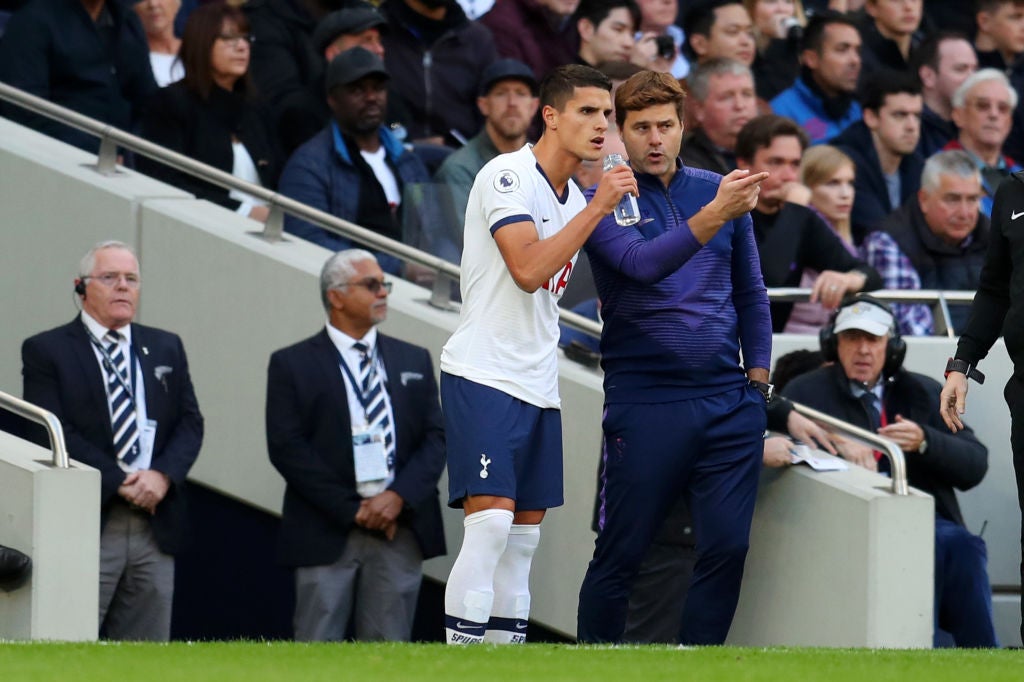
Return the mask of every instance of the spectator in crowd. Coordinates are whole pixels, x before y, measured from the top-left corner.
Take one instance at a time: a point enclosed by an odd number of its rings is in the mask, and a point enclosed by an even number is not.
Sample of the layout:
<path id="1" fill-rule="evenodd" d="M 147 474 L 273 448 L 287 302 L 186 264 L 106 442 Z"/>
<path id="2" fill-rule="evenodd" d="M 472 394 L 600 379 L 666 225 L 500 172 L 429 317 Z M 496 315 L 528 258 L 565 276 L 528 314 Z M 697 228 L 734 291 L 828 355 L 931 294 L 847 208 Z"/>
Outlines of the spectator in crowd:
<path id="1" fill-rule="evenodd" d="M 867 233 L 875 229 L 880 221 L 914 195 L 919 188 L 924 159 L 916 151 L 919 139 L 922 102 L 919 84 L 907 74 L 892 73 L 883 78 L 876 78 L 866 84 L 862 96 L 863 120 L 854 123 L 833 140 L 833 144 L 852 158 L 856 166 L 856 192 L 851 219 L 853 240 L 859 244 Z"/>
<path id="2" fill-rule="evenodd" d="M 0 81 L 123 130 L 134 131 L 156 86 L 150 66 L 146 36 L 136 15 L 126 4 L 104 0 L 33 0 L 13 14 L 0 42 Z M 89 151 L 99 150 L 99 138 L 12 105 L 0 107 L 4 116 L 68 143 Z"/>
<path id="3" fill-rule="evenodd" d="M 756 207 L 751 212 L 764 280 L 767 287 L 794 287 L 798 285 L 805 269 L 810 268 L 819 273 L 811 292 L 810 302 L 819 302 L 827 308 L 835 308 L 846 294 L 880 288 L 881 280 L 874 269 L 850 254 L 840 239 L 814 211 L 789 199 L 792 194 L 801 190 L 797 182 L 802 155 L 807 145 L 806 132 L 790 119 L 773 115 L 764 115 L 751 120 L 739 133 L 736 149 L 738 167 L 754 173 L 769 171 L 769 177 L 762 183 Z M 778 302 L 771 305 L 773 332 L 781 332 L 787 323 L 793 303 Z"/>
<path id="4" fill-rule="evenodd" d="M 924 159 L 939 151 L 959 134 L 952 118 L 952 98 L 956 90 L 978 67 L 978 60 L 971 43 L 961 34 L 950 32 L 940 32 L 926 39 L 915 52 L 911 71 L 920 80 L 923 103 L 918 151 Z"/>
<path id="5" fill-rule="evenodd" d="M 362 47 L 384 59 L 385 53 L 382 36 L 388 29 L 387 21 L 375 7 L 361 0 L 353 0 L 353 4 L 327 14 L 317 25 L 312 36 L 312 44 L 317 54 L 323 56 L 325 66 L 337 55 L 354 47 Z M 408 136 L 407 126 L 410 116 L 403 94 L 392 87 L 388 94 L 388 103 L 385 115 L 385 124 L 399 141 L 405 141 Z M 307 127 L 304 133 L 295 132 L 295 137 L 301 137 L 305 141 L 321 130 L 331 120 L 330 111 L 323 95 L 324 85 L 322 77 L 314 86 L 320 104 L 317 110 L 307 109 L 301 123 Z M 412 146 L 427 164 L 438 158 L 442 160 L 450 152 L 449 148 L 421 144 Z"/>
<path id="6" fill-rule="evenodd" d="M 923 0 L 867 0 L 865 7 L 865 16 L 860 26 L 862 45 L 861 51 L 862 65 L 860 79 L 862 86 L 875 77 L 886 77 L 892 72 L 907 73 L 910 69 L 911 55 L 925 36 L 920 30 L 923 14 Z"/>
<path id="7" fill-rule="evenodd" d="M 483 129 L 463 147 L 447 157 L 434 177 L 435 181 L 444 184 L 451 198 L 451 213 L 447 221 L 451 223 L 456 244 L 460 253 L 462 249 L 462 236 L 469 193 L 476 175 L 485 164 L 499 154 L 519 150 L 527 141 L 527 131 L 538 109 L 538 84 L 531 69 L 521 62 L 509 59 L 498 59 L 483 72 L 480 95 L 476 103 L 485 119 Z"/>
<path id="8" fill-rule="evenodd" d="M 184 68 L 178 56 L 181 41 L 175 34 L 175 18 L 181 7 L 181 0 L 138 0 L 134 5 L 134 9 L 139 18 L 145 32 L 149 50 L 150 62 L 157 85 L 163 87 L 182 78 L 184 74 Z"/>
<path id="9" fill-rule="evenodd" d="M 382 33 L 387 30 L 387 22 L 375 7 L 367 3 L 358 2 L 350 6 L 332 12 L 319 22 L 313 32 L 311 40 L 316 53 L 323 55 L 327 64 L 338 54 L 354 47 L 362 47 L 383 59 L 385 55 L 382 39 Z"/>
<path id="10" fill-rule="evenodd" d="M 182 80 L 158 91 L 151 103 L 142 127 L 142 134 L 153 142 L 234 175 L 241 179 L 276 190 L 282 161 L 269 127 L 265 110 L 253 102 L 251 81 L 249 77 L 250 47 L 247 18 L 241 10 L 221 2 L 200 5 L 189 17 L 182 40 L 181 61 L 186 69 Z M 141 156 L 136 163 L 141 171 L 255 220 L 265 221 L 269 214 L 269 206 L 249 194 L 224 188 Z"/>
<path id="11" fill-rule="evenodd" d="M 980 0 L 976 3 L 977 11 L 977 31 L 975 37 L 979 68 L 994 68 L 1004 72 L 1018 95 L 1024 90 L 1024 0 Z M 1012 128 L 1003 151 L 1014 158 L 1024 158 L 1024 106 L 1019 102 L 1014 111 Z"/>
<path id="12" fill-rule="evenodd" d="M 689 62 L 682 53 L 682 46 L 684 38 L 682 29 L 674 23 L 680 11 L 678 0 L 639 0 L 641 19 L 632 61 L 639 66 L 656 71 L 670 73 L 677 78 L 686 78 L 690 69 Z"/>
<path id="13" fill-rule="evenodd" d="M 983 540 L 967 530 L 953 489 L 968 490 L 979 484 L 988 469 L 987 450 L 968 428 L 953 434 L 940 418 L 938 407 L 941 386 L 929 377 L 902 369 L 906 346 L 895 327 L 895 320 L 887 305 L 866 295 L 847 299 L 838 310 L 832 325 L 820 337 L 823 357 L 833 364 L 796 378 L 787 385 L 785 395 L 795 401 L 895 441 L 904 452 L 909 485 L 931 494 L 935 501 L 935 566 L 934 628 L 936 645 L 941 641 L 940 630 L 950 633 L 957 647 L 998 647 L 992 617 L 991 589 L 987 573 L 987 552 Z M 872 448 L 850 440 L 837 446 L 842 457 L 871 470 L 887 470 L 888 460 L 877 460 Z"/>
<path id="14" fill-rule="evenodd" d="M 1024 0 L 977 0 L 975 4 L 976 8 L 977 32 L 974 39 L 980 68 L 995 68 L 1010 74 L 1016 72 L 1021 66 L 1021 57 L 1024 52 Z"/>
<path id="15" fill-rule="evenodd" d="M 393 79 L 393 90 L 402 93 L 409 113 L 407 124 L 410 141 L 461 147 L 479 128 L 481 121 L 476 106 L 479 76 L 483 69 L 498 58 L 491 32 L 479 23 L 470 21 L 455 0 L 390 0 L 380 7 L 388 22 L 388 31 L 384 34 L 385 62 Z"/>
<path id="16" fill-rule="evenodd" d="M 881 274 L 885 289 L 977 290 L 981 270 L 990 239 L 989 219 L 979 211 L 982 193 L 980 174 L 970 157 L 963 151 L 938 152 L 926 161 L 918 194 L 879 225 L 879 230 L 868 235 L 862 246 L 863 257 Z M 901 335 L 931 335 L 934 331 L 933 317 L 929 306 L 922 304 L 894 304 L 892 307 Z M 966 325 L 969 308 L 962 306 L 950 306 L 954 331 L 961 331 Z"/>
<path id="17" fill-rule="evenodd" d="M 27 339 L 22 346 L 24 399 L 54 414 L 61 422 L 68 449 L 75 459 L 99 471 L 101 528 L 99 543 L 99 625 L 109 639 L 168 641 L 170 634 L 174 581 L 174 557 L 187 543 L 185 482 L 202 444 L 203 425 L 181 339 L 176 334 L 134 323 L 142 283 L 138 262 L 129 245 L 109 240 L 96 244 L 83 258 L 73 287 L 83 311 L 71 322 Z M 48 437 L 40 430 L 41 444 L 48 445 Z"/>
<path id="18" fill-rule="evenodd" d="M 693 6 L 685 13 L 683 27 L 687 47 L 686 51 L 691 63 L 704 61 L 714 58 L 732 58 L 748 66 L 754 62 L 756 51 L 752 22 L 741 0 L 709 0 Z"/>
<path id="19" fill-rule="evenodd" d="M 577 61 L 592 67 L 608 62 L 629 62 L 632 56 L 635 43 L 635 34 L 640 26 L 641 16 L 640 9 L 635 0 L 582 0 L 575 14 L 577 29 L 580 39 L 580 44 Z"/>
<path id="20" fill-rule="evenodd" d="M 801 160 L 799 183 L 808 190 L 807 203 L 837 235 L 851 255 L 857 256 L 851 233 L 850 217 L 856 194 L 855 185 L 856 170 L 853 160 L 839 149 L 829 145 L 819 145 L 806 150 Z M 802 333 L 817 334 L 828 321 L 831 311 L 817 303 L 796 302 L 783 331 L 787 333 Z M 813 288 L 818 272 L 812 269 L 804 269 L 799 284 L 800 288 Z M 790 200 L 802 204 L 797 191 L 790 194 Z"/>
<path id="21" fill-rule="evenodd" d="M 437 486 L 444 464 L 445 439 L 433 365 L 428 350 L 379 333 L 376 326 L 386 319 L 389 283 L 371 253 L 356 248 L 333 254 L 323 265 L 320 280 L 321 298 L 328 316 L 326 328 L 309 338 L 274 353 L 269 363 L 266 405 L 266 433 L 270 460 L 286 481 L 278 554 L 281 562 L 296 569 L 295 638 L 300 641 L 338 641 L 345 638 L 351 617 L 356 640 L 410 640 L 421 580 L 423 560 L 446 553 Z"/>
<path id="22" fill-rule="evenodd" d="M 251 68 L 254 84 L 261 98 L 271 106 L 271 127 L 285 156 L 289 155 L 321 127 L 325 118 L 322 89 L 325 62 L 312 46 L 311 36 L 318 22 L 342 4 L 342 0 L 249 0 L 242 6 L 248 18 L 253 39 Z"/>
<path id="23" fill-rule="evenodd" d="M 721 644 L 727 637 L 738 597 L 763 448 L 770 354 L 769 309 L 748 214 L 768 173 L 734 172 L 726 177 L 678 165 L 684 93 L 676 78 L 644 70 L 627 80 L 616 93 L 616 118 L 638 181 L 641 212 L 654 220 L 624 228 L 612 218 L 603 218 L 585 245 L 599 288 L 604 324 L 601 343 L 606 392 L 605 443 L 609 455 L 604 469 L 601 528 L 581 590 L 578 614 L 578 636 L 581 642 L 617 642 L 623 639 L 632 580 L 669 508 L 683 495 L 690 497 L 699 550 L 693 580 L 681 617 L 677 641 L 684 644 Z"/>
<path id="24" fill-rule="evenodd" d="M 980 171 L 984 194 L 981 205 L 983 214 L 991 216 L 994 195 L 1000 183 L 1012 173 L 1021 170 L 1021 166 L 1003 152 L 1003 146 L 1010 131 L 1012 113 L 1018 103 L 1018 95 L 1002 72 L 991 68 L 984 68 L 967 78 L 954 94 L 953 103 L 953 119 L 959 130 L 959 137 L 946 145 L 945 150 L 962 149 L 968 153 Z"/>
<path id="25" fill-rule="evenodd" d="M 575 62 L 578 50 L 579 38 L 573 16 L 581 0 L 496 0 L 493 8 L 480 19 L 480 23 L 490 29 L 499 57 L 517 59 L 531 67 L 538 82 L 552 69 L 558 66 Z"/>
<path id="26" fill-rule="evenodd" d="M 403 146 L 383 124 L 389 74 L 380 58 L 360 46 L 339 54 L 330 64 L 326 77 L 327 98 L 334 117 L 329 125 L 297 150 L 288 161 L 281 175 L 280 190 L 282 194 L 398 241 L 403 241 L 403 227 L 421 207 L 408 202 L 404 190 L 412 185 L 430 183 L 429 173 L 419 158 Z M 333 250 L 343 250 L 351 247 L 350 240 L 289 214 L 285 219 L 285 231 Z M 401 262 L 392 255 L 376 254 L 382 269 L 391 274 L 400 274 Z M 453 245 L 449 244 L 434 253 L 452 260 L 458 259 Z M 443 227 L 438 218 L 431 221 L 438 230 Z"/>
<path id="27" fill-rule="evenodd" d="M 861 39 L 855 23 L 843 15 L 828 12 L 813 16 L 805 30 L 801 56 L 801 73 L 794 84 L 771 101 L 771 108 L 776 114 L 790 118 L 802 126 L 813 144 L 828 142 L 850 125 L 862 118 L 861 108 L 854 96 L 858 81 L 861 65 L 860 51 Z"/>
<path id="28" fill-rule="evenodd" d="M 735 147 L 737 135 L 744 125 L 758 115 L 754 82 L 749 67 L 733 59 L 715 58 L 701 63 L 694 68 L 688 80 L 690 105 L 697 127 L 686 133 L 683 140 L 680 157 L 687 166 L 709 170 L 724 175 L 736 169 Z"/>
<path id="29" fill-rule="evenodd" d="M 800 46 L 807 21 L 802 0 L 744 0 L 744 4 L 753 20 L 757 46 L 757 55 L 752 66 L 758 97 L 769 102 L 784 90 L 792 86 L 800 72 Z"/>

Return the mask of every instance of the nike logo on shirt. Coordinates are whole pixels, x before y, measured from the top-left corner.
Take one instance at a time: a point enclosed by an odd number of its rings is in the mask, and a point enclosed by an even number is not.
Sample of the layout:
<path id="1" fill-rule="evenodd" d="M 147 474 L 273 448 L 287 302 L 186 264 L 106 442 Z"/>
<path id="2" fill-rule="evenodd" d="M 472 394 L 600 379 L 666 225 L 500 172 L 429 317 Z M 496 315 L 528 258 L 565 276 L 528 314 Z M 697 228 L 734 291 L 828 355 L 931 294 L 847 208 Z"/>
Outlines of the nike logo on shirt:
<path id="1" fill-rule="evenodd" d="M 1011 213 L 1011 220 L 1015 220 L 1023 215 L 1024 215 L 1024 211 L 1016 212 L 1016 211 Z"/>

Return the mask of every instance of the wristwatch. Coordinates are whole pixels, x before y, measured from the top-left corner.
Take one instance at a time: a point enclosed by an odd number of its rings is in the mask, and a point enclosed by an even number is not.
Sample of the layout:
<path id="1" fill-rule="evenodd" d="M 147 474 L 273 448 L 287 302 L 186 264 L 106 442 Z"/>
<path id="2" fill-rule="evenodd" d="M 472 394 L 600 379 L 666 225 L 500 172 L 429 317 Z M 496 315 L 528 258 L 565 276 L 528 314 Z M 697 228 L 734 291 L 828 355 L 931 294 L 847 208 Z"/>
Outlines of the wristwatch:
<path id="1" fill-rule="evenodd" d="M 766 403 L 770 403 L 774 397 L 774 385 L 770 383 L 767 383 L 754 380 L 748 380 L 749 385 L 759 391 L 765 399 Z"/>
<path id="2" fill-rule="evenodd" d="M 985 375 L 972 366 L 965 360 L 951 357 L 948 360 L 945 370 L 944 377 L 947 378 L 952 371 L 963 373 L 969 379 L 975 380 L 979 385 L 984 383 L 985 379 Z"/>

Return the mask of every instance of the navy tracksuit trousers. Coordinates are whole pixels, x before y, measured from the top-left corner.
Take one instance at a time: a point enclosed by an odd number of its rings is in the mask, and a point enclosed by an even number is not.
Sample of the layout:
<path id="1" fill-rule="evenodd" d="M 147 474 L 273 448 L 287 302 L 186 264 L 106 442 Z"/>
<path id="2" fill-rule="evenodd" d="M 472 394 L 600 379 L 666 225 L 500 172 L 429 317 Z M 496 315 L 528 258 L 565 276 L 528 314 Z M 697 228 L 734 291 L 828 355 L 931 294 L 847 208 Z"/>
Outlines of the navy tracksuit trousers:
<path id="1" fill-rule="evenodd" d="M 680 644 L 720 644 L 725 641 L 738 600 L 761 465 L 766 414 L 765 400 L 757 390 L 745 385 L 718 395 L 667 403 L 607 405 L 603 426 L 606 463 L 601 495 L 600 526 L 593 557 L 581 588 L 578 615 L 579 642 L 619 642 L 623 636 L 632 582 L 661 523 L 680 494 L 688 496 L 697 542 L 698 558 L 680 622 Z"/>

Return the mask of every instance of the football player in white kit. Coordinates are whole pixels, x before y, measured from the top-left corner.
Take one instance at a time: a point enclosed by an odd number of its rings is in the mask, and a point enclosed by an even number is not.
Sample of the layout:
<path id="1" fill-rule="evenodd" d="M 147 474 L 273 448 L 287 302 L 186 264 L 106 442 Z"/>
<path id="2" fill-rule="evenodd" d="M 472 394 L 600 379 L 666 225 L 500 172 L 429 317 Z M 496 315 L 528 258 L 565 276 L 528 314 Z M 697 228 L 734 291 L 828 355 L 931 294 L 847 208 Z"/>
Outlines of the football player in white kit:
<path id="1" fill-rule="evenodd" d="M 611 212 L 626 192 L 637 193 L 636 180 L 627 165 L 605 173 L 589 205 L 572 178 L 582 160 L 600 160 L 611 111 L 610 80 L 589 66 L 567 65 L 552 70 L 539 87 L 544 131 L 538 143 L 494 158 L 477 174 L 467 205 L 461 286 L 463 303 L 459 325 L 441 353 L 441 395 L 446 427 L 450 506 L 465 510 L 464 541 L 448 580 L 445 599 L 446 635 L 449 644 L 525 642 L 530 601 L 528 572 L 539 540 L 539 525 L 547 509 L 562 504 L 562 458 L 557 365 L 558 301 L 571 275 L 579 249 L 603 217 Z"/>

